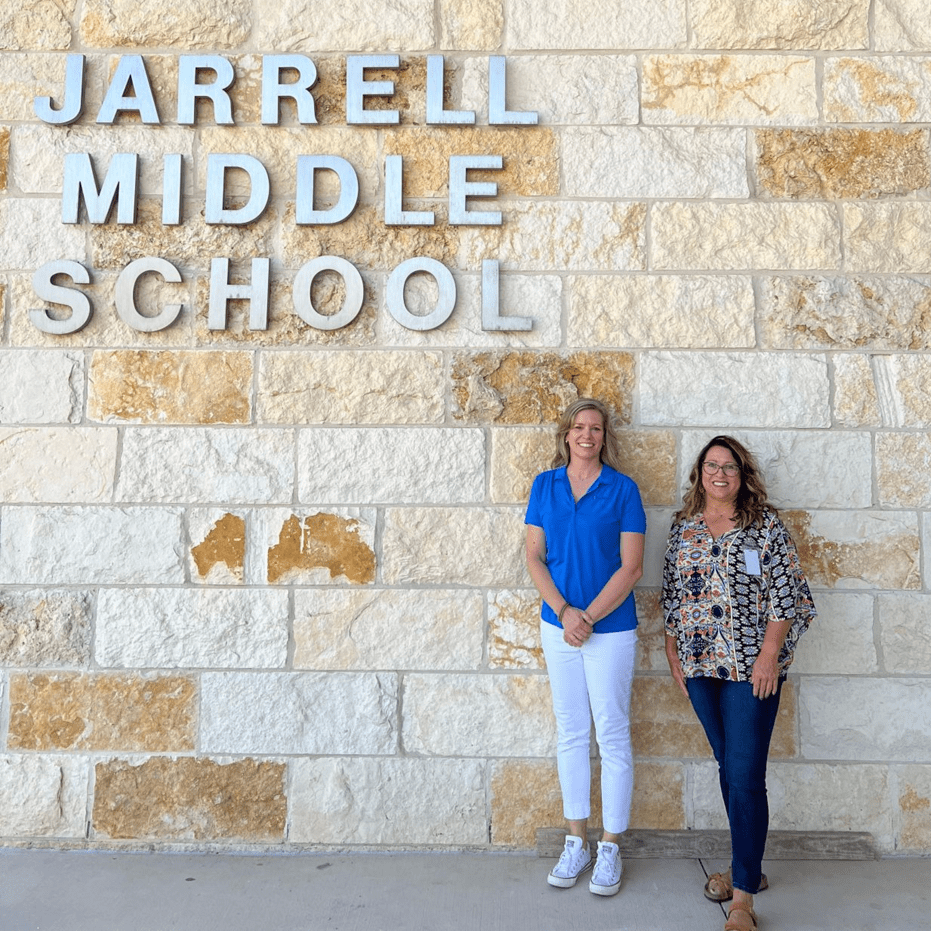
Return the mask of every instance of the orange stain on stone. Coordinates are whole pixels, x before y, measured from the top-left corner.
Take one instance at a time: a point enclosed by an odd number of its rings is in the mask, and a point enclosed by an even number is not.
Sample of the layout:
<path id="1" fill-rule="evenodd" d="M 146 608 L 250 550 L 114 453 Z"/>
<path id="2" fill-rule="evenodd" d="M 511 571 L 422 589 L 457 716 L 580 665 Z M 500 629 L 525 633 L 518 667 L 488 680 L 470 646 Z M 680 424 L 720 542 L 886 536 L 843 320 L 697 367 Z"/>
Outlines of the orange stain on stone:
<path id="1" fill-rule="evenodd" d="M 10 133 L 8 127 L 0 128 L 0 191 L 6 190 L 9 158 L 9 143 Z"/>
<path id="2" fill-rule="evenodd" d="M 192 557 L 201 578 L 206 578 L 214 566 L 224 564 L 237 578 L 242 579 L 245 553 L 245 523 L 242 517 L 227 513 L 224 517 L 215 523 L 205 539 L 191 550 Z"/>
<path id="3" fill-rule="evenodd" d="M 342 576 L 357 584 L 366 584 L 374 581 L 376 561 L 374 551 L 358 536 L 359 521 L 325 513 L 318 513 L 304 519 L 303 526 L 299 517 L 293 515 L 283 524 L 277 545 L 268 550 L 268 579 L 273 583 L 285 579 L 293 573 L 320 568 L 328 570 L 331 578 Z"/>

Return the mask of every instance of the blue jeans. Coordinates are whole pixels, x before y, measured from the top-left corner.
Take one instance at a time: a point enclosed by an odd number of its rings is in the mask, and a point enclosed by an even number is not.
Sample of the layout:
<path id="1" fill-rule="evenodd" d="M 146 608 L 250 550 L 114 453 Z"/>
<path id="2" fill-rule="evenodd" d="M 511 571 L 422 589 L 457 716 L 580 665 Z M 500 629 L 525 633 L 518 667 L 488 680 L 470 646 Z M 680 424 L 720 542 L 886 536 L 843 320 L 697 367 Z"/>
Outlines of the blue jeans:
<path id="1" fill-rule="evenodd" d="M 685 681 L 693 707 L 703 727 L 718 765 L 721 790 L 730 825 L 732 848 L 732 878 L 734 887 L 754 895 L 758 890 L 762 875 L 761 865 L 767 837 L 769 815 L 765 778 L 769 747 L 778 709 L 782 680 L 775 695 L 762 700 L 753 696 L 751 683 L 695 676 Z"/>

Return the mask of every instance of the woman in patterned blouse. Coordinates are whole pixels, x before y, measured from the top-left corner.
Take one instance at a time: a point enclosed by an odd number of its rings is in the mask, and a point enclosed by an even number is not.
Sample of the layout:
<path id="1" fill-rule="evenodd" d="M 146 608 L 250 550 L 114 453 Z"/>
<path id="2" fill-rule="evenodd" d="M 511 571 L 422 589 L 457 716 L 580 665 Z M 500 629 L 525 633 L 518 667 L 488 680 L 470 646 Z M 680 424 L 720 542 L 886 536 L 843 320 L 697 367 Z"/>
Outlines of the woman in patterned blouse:
<path id="1" fill-rule="evenodd" d="M 816 613 L 792 538 L 767 500 L 765 487 L 754 458 L 742 444 L 728 436 L 715 436 L 701 450 L 691 470 L 682 508 L 674 516 L 664 564 L 663 598 L 666 654 L 674 680 L 691 702 L 703 726 L 719 768 L 719 779 L 732 837 L 732 869 L 709 877 L 704 894 L 715 902 L 734 898 L 724 931 L 752 931 L 757 928 L 752 896 L 768 884 L 760 869 L 769 825 L 765 778 L 767 758 L 781 690 L 797 641 Z"/>

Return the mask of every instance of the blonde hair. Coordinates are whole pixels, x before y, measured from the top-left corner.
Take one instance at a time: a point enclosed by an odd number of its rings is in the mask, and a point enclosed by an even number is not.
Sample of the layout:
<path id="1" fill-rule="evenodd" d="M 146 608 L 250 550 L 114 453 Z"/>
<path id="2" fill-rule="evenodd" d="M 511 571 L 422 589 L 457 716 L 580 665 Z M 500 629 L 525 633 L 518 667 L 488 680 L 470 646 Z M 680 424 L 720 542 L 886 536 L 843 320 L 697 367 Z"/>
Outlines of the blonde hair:
<path id="1" fill-rule="evenodd" d="M 736 522 L 743 530 L 761 520 L 766 509 L 776 513 L 776 508 L 768 502 L 765 484 L 754 456 L 745 446 L 731 436 L 719 435 L 709 440 L 698 454 L 689 475 L 689 486 L 683 497 L 683 506 L 675 515 L 675 520 L 692 519 L 704 510 L 705 495 L 701 480 L 702 468 L 707 453 L 714 446 L 724 447 L 730 452 L 740 469 L 741 482 L 735 503 Z"/>
<path id="2" fill-rule="evenodd" d="M 567 436 L 578 414 L 585 410 L 594 410 L 601 415 L 604 431 L 604 437 L 600 455 L 601 461 L 617 471 L 621 472 L 619 439 L 615 430 L 611 411 L 603 402 L 592 398 L 579 398 L 567 407 L 560 417 L 557 425 L 556 444 L 556 453 L 551 464 L 551 468 L 558 468 L 569 464 L 570 458 Z"/>

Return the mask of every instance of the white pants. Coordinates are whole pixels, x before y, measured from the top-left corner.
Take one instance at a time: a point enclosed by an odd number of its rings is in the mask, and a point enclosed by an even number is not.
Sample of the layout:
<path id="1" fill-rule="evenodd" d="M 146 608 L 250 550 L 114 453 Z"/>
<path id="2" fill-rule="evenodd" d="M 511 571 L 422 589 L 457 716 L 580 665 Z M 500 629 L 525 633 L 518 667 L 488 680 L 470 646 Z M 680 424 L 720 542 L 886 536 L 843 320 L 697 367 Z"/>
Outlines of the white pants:
<path id="1" fill-rule="evenodd" d="M 601 758 L 601 782 L 604 831 L 621 834 L 628 827 L 633 787 L 633 765 L 629 717 L 630 699 L 637 644 L 636 630 L 599 634 L 594 632 L 580 649 L 564 642 L 562 629 L 541 620 L 541 639 L 549 677 L 558 736 L 557 755 L 558 771 L 563 800 L 564 816 L 567 820 L 583 820 L 590 816 L 591 773 L 590 768 L 590 738 L 592 717 Z"/>

